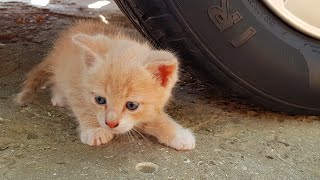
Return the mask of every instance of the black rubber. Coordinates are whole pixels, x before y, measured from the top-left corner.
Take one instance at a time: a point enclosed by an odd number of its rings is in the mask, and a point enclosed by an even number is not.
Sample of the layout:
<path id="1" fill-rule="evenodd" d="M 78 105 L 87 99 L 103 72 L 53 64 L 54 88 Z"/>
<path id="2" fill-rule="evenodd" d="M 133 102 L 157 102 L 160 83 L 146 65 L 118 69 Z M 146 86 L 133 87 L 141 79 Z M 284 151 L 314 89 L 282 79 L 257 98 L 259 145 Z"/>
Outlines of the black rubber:
<path id="1" fill-rule="evenodd" d="M 243 97 L 245 97 L 248 102 L 266 107 L 267 109 L 295 114 L 320 114 L 320 41 L 311 38 L 295 30 L 277 17 L 259 0 L 204 0 L 200 1 L 192 0 L 115 0 L 119 7 L 129 18 L 140 32 L 155 44 L 162 48 L 171 49 L 177 52 L 186 68 L 192 68 L 202 77 L 212 80 L 217 80 Z"/>

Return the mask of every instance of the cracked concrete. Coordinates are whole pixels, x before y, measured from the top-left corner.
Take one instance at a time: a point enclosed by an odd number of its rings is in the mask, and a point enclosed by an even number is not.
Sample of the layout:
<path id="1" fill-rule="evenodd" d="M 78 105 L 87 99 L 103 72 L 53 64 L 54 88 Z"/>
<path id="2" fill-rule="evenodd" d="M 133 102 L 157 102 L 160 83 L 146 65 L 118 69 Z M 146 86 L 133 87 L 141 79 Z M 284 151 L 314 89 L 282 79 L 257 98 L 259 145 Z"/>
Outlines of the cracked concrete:
<path id="1" fill-rule="evenodd" d="M 87 9 L 85 5 L 90 2 L 83 1 L 79 4 L 72 4 L 74 11 L 57 10 L 44 7 L 40 8 L 30 6 L 22 2 L 0 2 L 1 27 L 0 36 L 0 179 L 100 179 L 246 179 L 320 179 L 320 118 L 315 116 L 291 116 L 266 111 L 240 103 L 237 97 L 217 87 L 209 86 L 193 77 L 183 70 L 181 80 L 175 90 L 175 98 L 168 107 L 168 113 L 174 117 L 180 123 L 194 130 L 197 140 L 197 146 L 195 150 L 187 152 L 179 152 L 157 143 L 153 137 L 142 138 L 139 134 L 118 137 L 108 145 L 101 147 L 91 147 L 81 144 L 77 134 L 77 125 L 69 111 L 65 109 L 51 106 L 48 92 L 40 93 L 38 99 L 28 107 L 19 107 L 13 103 L 12 99 L 18 91 L 26 73 L 46 55 L 59 32 L 80 16 L 95 17 L 102 14 L 112 23 L 118 23 L 124 25 L 129 32 L 136 33 L 129 21 L 125 18 L 113 4 L 114 9 L 109 11 L 108 6 L 98 10 Z M 61 7 L 71 6 L 69 1 L 50 1 Z M 136 165 L 145 162 L 153 163 L 141 168 Z"/>

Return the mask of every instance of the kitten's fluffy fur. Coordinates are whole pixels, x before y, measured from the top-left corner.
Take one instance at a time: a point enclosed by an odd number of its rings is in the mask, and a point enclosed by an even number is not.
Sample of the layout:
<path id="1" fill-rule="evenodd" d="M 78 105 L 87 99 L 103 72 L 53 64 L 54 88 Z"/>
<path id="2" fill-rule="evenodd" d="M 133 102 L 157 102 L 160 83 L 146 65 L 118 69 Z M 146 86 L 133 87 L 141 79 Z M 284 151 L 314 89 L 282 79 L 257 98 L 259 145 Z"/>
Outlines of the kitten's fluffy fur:
<path id="1" fill-rule="evenodd" d="M 115 134 L 124 133 L 134 128 L 140 131 L 154 136 L 162 143 L 179 150 L 192 150 L 195 146 L 195 139 L 191 132 L 175 122 L 171 117 L 164 112 L 164 107 L 171 95 L 172 90 L 178 78 L 178 62 L 176 56 L 167 51 L 152 49 L 148 43 L 135 40 L 121 32 L 117 27 L 93 21 L 80 21 L 65 31 L 56 42 L 54 48 L 47 58 L 33 69 L 28 75 L 22 90 L 18 95 L 16 99 L 20 105 L 26 104 L 32 101 L 35 92 L 45 86 L 50 86 L 52 91 L 52 105 L 69 106 L 75 115 L 80 125 L 80 137 L 82 142 L 91 146 L 98 146 L 109 142 Z M 137 110 L 129 110 L 125 105 L 129 101 L 139 103 Z M 106 105 L 100 105 L 95 102 L 95 96 L 106 97 Z M 114 127 L 106 124 L 119 125 Z"/>

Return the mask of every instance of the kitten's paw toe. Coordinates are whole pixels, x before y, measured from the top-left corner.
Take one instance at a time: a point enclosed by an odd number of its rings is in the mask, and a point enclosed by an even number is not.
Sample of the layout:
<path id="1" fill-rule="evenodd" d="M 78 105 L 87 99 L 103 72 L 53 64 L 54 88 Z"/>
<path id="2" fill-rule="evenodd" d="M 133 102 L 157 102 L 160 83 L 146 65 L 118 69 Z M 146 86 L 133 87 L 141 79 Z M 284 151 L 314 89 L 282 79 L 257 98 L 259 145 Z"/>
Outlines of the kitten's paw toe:
<path id="1" fill-rule="evenodd" d="M 51 102 L 53 106 L 57 106 L 61 107 L 65 106 L 65 102 L 63 97 L 58 96 L 54 96 L 51 98 Z"/>
<path id="2" fill-rule="evenodd" d="M 182 128 L 177 130 L 176 136 L 168 145 L 172 147 L 177 150 L 191 150 L 195 148 L 195 138 L 190 130 Z"/>
<path id="3" fill-rule="evenodd" d="M 94 129 L 89 129 L 82 131 L 81 132 L 81 139 L 82 143 L 87 144 L 91 146 L 99 146 L 103 144 L 105 144 L 112 140 L 114 136 L 113 135 L 113 134 L 106 129 L 104 128 L 96 128 Z"/>

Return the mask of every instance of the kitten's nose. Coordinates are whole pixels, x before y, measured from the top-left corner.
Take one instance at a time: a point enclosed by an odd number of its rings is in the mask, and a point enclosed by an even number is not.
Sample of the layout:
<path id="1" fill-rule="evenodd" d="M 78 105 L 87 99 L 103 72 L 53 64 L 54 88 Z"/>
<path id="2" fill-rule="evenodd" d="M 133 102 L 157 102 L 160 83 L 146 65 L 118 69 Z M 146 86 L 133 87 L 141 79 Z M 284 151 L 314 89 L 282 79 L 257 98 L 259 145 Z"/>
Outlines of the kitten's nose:
<path id="1" fill-rule="evenodd" d="M 116 128 L 119 124 L 119 122 L 115 120 L 109 121 L 111 120 L 107 121 L 107 119 L 105 122 L 107 126 L 109 126 L 111 128 Z"/>

